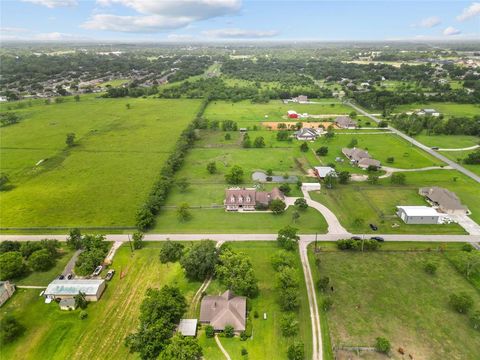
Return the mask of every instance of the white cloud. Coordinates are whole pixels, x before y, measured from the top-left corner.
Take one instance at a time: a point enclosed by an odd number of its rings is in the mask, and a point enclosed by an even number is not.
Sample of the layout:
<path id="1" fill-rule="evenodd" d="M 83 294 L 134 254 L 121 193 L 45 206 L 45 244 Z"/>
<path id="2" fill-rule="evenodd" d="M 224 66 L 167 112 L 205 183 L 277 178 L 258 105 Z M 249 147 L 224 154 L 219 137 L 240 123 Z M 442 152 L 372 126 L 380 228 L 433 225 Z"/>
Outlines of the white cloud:
<path id="1" fill-rule="evenodd" d="M 474 17 L 480 15 L 480 2 L 473 2 L 469 7 L 464 9 L 462 13 L 457 18 L 458 21 L 464 21 Z"/>
<path id="2" fill-rule="evenodd" d="M 273 37 L 279 34 L 279 32 L 275 30 L 250 30 L 234 28 L 227 28 L 223 29 L 206 30 L 201 33 L 207 37 L 220 38 L 240 39 L 245 38 L 264 38 Z"/>
<path id="3" fill-rule="evenodd" d="M 441 19 L 440 18 L 436 16 L 432 16 L 432 17 L 425 18 L 420 21 L 418 25 L 421 27 L 427 28 L 431 28 L 440 24 L 441 23 Z"/>
<path id="4" fill-rule="evenodd" d="M 184 34 L 178 34 L 172 33 L 167 36 L 168 40 L 173 41 L 189 41 L 196 40 L 196 37 L 192 35 Z"/>
<path id="5" fill-rule="evenodd" d="M 241 0 L 183 0 L 179 1 L 167 0 L 97 0 L 97 3 L 102 6 L 107 6 L 115 4 L 119 4 L 134 10 L 142 15 L 124 16 L 103 13 L 94 15 L 86 22 L 81 26 L 87 29 L 116 31 L 121 32 L 144 32 L 148 33 L 157 32 L 168 29 L 175 29 L 187 26 L 194 22 L 221 16 L 229 15 L 237 12 L 241 6 Z"/>
<path id="6" fill-rule="evenodd" d="M 34 3 L 33 4 L 45 6 L 49 8 L 63 7 L 74 6 L 78 4 L 77 0 L 20 0 L 24 2 Z"/>
<path id="7" fill-rule="evenodd" d="M 0 27 L 0 33 L 5 34 L 13 34 L 29 32 L 29 30 L 25 28 L 13 27 Z"/>
<path id="8" fill-rule="evenodd" d="M 452 26 L 448 26 L 450 27 L 445 28 L 443 32 L 444 35 L 446 36 L 450 36 L 457 35 L 461 34 L 461 31 L 457 29 Z"/>

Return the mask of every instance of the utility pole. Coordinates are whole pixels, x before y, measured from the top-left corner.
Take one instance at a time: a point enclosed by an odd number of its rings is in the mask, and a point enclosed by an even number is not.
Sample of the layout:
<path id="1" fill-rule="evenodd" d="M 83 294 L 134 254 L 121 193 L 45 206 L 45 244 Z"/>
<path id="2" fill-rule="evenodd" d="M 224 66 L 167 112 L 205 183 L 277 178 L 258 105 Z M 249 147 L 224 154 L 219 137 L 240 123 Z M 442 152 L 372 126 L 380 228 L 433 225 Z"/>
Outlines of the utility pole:
<path id="1" fill-rule="evenodd" d="M 130 237 L 130 234 L 128 234 L 128 239 L 130 248 L 132 253 L 133 253 L 134 250 L 133 249 Z"/>
<path id="2" fill-rule="evenodd" d="M 315 236 L 315 253 L 317 253 L 317 237 L 318 233 L 316 233 Z"/>

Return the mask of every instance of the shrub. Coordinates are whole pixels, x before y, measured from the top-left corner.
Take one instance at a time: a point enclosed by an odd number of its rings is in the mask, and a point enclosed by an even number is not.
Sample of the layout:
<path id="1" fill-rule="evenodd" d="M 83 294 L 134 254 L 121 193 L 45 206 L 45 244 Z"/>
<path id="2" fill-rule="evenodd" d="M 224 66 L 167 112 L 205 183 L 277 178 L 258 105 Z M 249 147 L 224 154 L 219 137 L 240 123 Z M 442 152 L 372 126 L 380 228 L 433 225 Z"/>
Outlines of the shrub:
<path id="1" fill-rule="evenodd" d="M 82 320 L 86 319 L 88 317 L 88 313 L 84 310 L 82 310 L 79 314 L 79 319 Z"/>
<path id="2" fill-rule="evenodd" d="M 429 262 L 425 264 L 424 269 L 428 274 L 434 275 L 436 273 L 437 269 L 437 265 L 433 263 Z"/>
<path id="3" fill-rule="evenodd" d="M 299 328 L 299 323 L 295 314 L 293 313 L 287 313 L 282 316 L 280 326 L 282 333 L 283 336 L 288 337 L 296 336 L 298 334 Z"/>
<path id="4" fill-rule="evenodd" d="M 242 341 L 246 341 L 248 338 L 247 332 L 246 331 L 242 331 L 240 334 L 240 340 Z"/>
<path id="5" fill-rule="evenodd" d="M 18 322 L 12 315 L 8 314 L 2 318 L 0 322 L 0 343 L 4 344 L 9 343 L 13 341 L 24 333 L 25 327 Z"/>
<path id="6" fill-rule="evenodd" d="M 288 347 L 287 354 L 288 360 L 304 360 L 305 356 L 304 349 L 304 345 L 302 342 L 296 341 L 293 344 Z"/>
<path id="7" fill-rule="evenodd" d="M 327 146 L 323 146 L 321 147 L 316 150 L 316 154 L 320 156 L 326 156 L 328 153 L 328 148 Z"/>
<path id="8" fill-rule="evenodd" d="M 231 140 L 231 134 L 230 133 L 226 133 L 224 139 L 228 141 L 229 140 Z"/>
<path id="9" fill-rule="evenodd" d="M 394 157 L 388 157 L 386 161 L 386 162 L 392 164 L 390 163 L 394 163 Z"/>
<path id="10" fill-rule="evenodd" d="M 213 338 L 215 336 L 215 332 L 213 326 L 209 325 L 207 325 L 205 329 L 205 333 L 207 338 Z"/>
<path id="11" fill-rule="evenodd" d="M 472 327 L 476 330 L 480 331 L 480 310 L 475 311 L 470 317 L 470 323 Z"/>
<path id="12" fill-rule="evenodd" d="M 319 279 L 317 283 L 317 286 L 320 291 L 324 292 L 328 289 L 329 281 L 330 281 L 329 277 L 325 276 Z"/>
<path id="13" fill-rule="evenodd" d="M 304 210 L 308 208 L 308 205 L 306 199 L 302 198 L 297 198 L 294 203 L 295 206 L 302 210 Z"/>
<path id="14" fill-rule="evenodd" d="M 307 152 L 309 148 L 307 143 L 305 142 L 303 142 L 300 146 L 300 150 L 303 152 Z"/>
<path id="15" fill-rule="evenodd" d="M 275 214 L 280 214 L 284 212 L 286 207 L 286 205 L 282 200 L 278 199 L 275 199 L 271 201 L 269 205 L 270 210 Z"/>
<path id="16" fill-rule="evenodd" d="M 333 301 L 331 297 L 325 297 L 322 302 L 322 309 L 326 312 L 328 312 L 331 308 L 333 304 Z"/>
<path id="17" fill-rule="evenodd" d="M 279 190 L 283 192 L 284 194 L 288 196 L 291 191 L 291 189 L 289 185 L 287 184 L 282 184 L 279 186 Z"/>
<path id="18" fill-rule="evenodd" d="M 207 171 L 211 174 L 217 173 L 216 172 L 217 170 L 215 161 L 212 161 L 207 164 Z"/>
<path id="19" fill-rule="evenodd" d="M 295 256 L 291 253 L 285 250 L 278 250 L 271 258 L 272 265 L 275 271 L 278 271 L 282 269 L 282 267 L 294 267 L 295 265 Z"/>
<path id="20" fill-rule="evenodd" d="M 474 248 L 470 243 L 466 243 L 462 246 L 462 250 L 468 252 L 472 252 L 470 251 L 474 250 Z"/>
<path id="21" fill-rule="evenodd" d="M 378 352 L 386 354 L 390 351 L 391 345 L 388 339 L 387 339 L 383 337 L 377 337 L 376 339 L 375 348 Z"/>
<path id="22" fill-rule="evenodd" d="M 449 304 L 459 313 L 463 314 L 467 313 L 472 306 L 473 305 L 473 301 L 472 297 L 468 294 L 464 292 L 460 292 L 459 294 L 451 294 L 449 300 Z"/>
<path id="23" fill-rule="evenodd" d="M 230 338 L 232 338 L 234 335 L 234 327 L 231 325 L 226 325 L 224 329 L 224 333 L 225 337 Z"/>
<path id="24" fill-rule="evenodd" d="M 255 310 L 254 313 L 254 318 L 259 318 L 259 314 L 257 310 Z"/>

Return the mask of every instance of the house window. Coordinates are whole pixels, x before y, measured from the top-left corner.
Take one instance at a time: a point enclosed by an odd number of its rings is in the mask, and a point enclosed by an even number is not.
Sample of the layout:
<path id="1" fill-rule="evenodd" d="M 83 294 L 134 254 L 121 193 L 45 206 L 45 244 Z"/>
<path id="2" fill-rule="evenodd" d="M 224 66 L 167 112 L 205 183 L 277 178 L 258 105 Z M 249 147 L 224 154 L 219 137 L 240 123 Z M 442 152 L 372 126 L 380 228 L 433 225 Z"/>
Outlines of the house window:
<path id="1" fill-rule="evenodd" d="M 238 202 L 241 203 L 243 202 L 243 196 L 239 196 Z"/>

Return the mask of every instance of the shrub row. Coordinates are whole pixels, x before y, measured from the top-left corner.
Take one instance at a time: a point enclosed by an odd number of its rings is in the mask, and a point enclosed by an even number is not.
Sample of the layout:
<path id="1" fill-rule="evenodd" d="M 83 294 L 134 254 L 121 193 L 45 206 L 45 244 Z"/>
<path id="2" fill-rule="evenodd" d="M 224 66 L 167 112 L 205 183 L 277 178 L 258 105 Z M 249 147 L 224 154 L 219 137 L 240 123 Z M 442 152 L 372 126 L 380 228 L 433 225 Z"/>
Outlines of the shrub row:
<path id="1" fill-rule="evenodd" d="M 169 192 L 174 182 L 174 173 L 179 170 L 183 163 L 187 151 L 192 147 L 195 140 L 195 129 L 199 128 L 202 121 L 202 116 L 210 100 L 207 97 L 203 102 L 195 118 L 181 134 L 175 146 L 174 150 L 165 163 L 160 172 L 159 178 L 155 183 L 145 203 L 137 210 L 136 217 L 136 225 L 139 230 L 144 231 L 152 227 L 155 221 L 155 216 L 159 213 L 161 208 L 165 203 Z"/>

